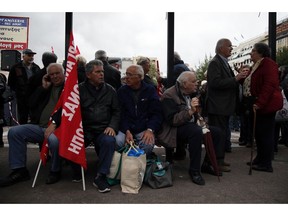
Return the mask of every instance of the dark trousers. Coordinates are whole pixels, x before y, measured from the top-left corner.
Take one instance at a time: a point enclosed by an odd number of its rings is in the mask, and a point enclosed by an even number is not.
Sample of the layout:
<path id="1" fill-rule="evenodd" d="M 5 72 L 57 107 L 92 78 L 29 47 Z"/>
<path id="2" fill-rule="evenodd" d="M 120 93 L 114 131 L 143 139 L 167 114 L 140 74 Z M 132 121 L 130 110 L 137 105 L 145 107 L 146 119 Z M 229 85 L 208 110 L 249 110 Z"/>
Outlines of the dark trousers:
<path id="1" fill-rule="evenodd" d="M 17 116 L 18 122 L 20 125 L 25 124 L 29 123 L 28 122 L 29 110 L 29 108 L 26 102 L 26 98 L 24 97 L 22 98 L 17 98 Z"/>
<path id="2" fill-rule="evenodd" d="M 273 157 L 274 147 L 274 142 L 275 122 L 275 113 L 263 114 L 256 113 L 256 122 L 255 133 L 255 137 L 257 148 L 257 155 L 255 160 L 261 165 L 264 166 L 271 166 L 271 162 Z"/>
<path id="3" fill-rule="evenodd" d="M 215 144 L 215 151 L 218 162 L 224 161 L 225 155 L 225 143 L 229 136 L 231 136 L 229 133 L 229 116 L 225 116 L 219 115 L 208 114 L 208 122 L 209 126 L 214 126 L 220 129 L 220 141 Z"/>
<path id="4" fill-rule="evenodd" d="M 116 141 L 114 136 L 110 136 L 106 135 L 103 133 L 99 134 L 95 134 L 92 140 L 85 140 L 85 144 L 88 146 L 91 142 L 94 144 L 95 150 L 99 159 L 98 165 L 97 172 L 98 173 L 106 175 L 110 173 L 109 172 L 114 152 L 115 148 L 115 143 Z M 75 175 L 76 173 L 80 174 L 80 165 L 72 163 L 72 170 L 73 168 Z"/>
<path id="5" fill-rule="evenodd" d="M 200 171 L 201 158 L 202 144 L 202 140 L 203 136 L 201 127 L 194 123 L 188 123 L 186 124 L 178 127 L 177 130 L 177 143 L 179 142 L 184 143 L 188 143 L 189 147 L 188 146 L 189 152 L 190 162 L 189 171 L 194 172 L 196 171 Z"/>

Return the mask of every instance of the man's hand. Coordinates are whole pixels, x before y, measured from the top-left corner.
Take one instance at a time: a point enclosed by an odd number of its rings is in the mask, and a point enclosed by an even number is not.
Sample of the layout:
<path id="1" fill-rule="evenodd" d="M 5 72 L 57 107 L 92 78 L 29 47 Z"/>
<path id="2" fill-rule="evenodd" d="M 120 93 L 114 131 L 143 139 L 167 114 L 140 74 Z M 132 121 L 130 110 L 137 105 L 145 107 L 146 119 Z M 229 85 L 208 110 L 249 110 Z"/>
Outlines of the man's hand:
<path id="1" fill-rule="evenodd" d="M 104 134 L 111 136 L 116 136 L 116 134 L 113 128 L 109 127 L 108 127 L 104 130 Z"/>
<path id="2" fill-rule="evenodd" d="M 125 139 L 126 143 L 134 142 L 133 136 L 131 132 L 128 130 L 126 132 L 126 138 Z"/>
<path id="3" fill-rule="evenodd" d="M 42 86 L 44 89 L 48 89 L 51 85 L 51 81 L 49 75 L 47 74 L 45 74 L 42 79 Z"/>
<path id="4" fill-rule="evenodd" d="M 49 128 L 46 128 L 44 135 L 45 138 L 47 139 L 50 135 L 50 134 L 54 132 L 56 128 L 56 125 L 52 123 L 47 127 Z"/>
<path id="5" fill-rule="evenodd" d="M 155 141 L 155 139 L 153 131 L 147 129 L 147 130 L 144 131 L 142 136 L 141 138 L 143 142 L 143 143 L 152 145 Z"/>

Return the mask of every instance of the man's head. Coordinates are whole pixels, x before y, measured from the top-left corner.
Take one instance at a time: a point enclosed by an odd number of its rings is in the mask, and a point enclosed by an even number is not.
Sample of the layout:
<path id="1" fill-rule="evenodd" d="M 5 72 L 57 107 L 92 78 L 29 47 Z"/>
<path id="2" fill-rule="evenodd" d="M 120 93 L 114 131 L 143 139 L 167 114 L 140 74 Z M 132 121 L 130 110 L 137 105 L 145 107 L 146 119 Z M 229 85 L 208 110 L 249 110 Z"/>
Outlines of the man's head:
<path id="1" fill-rule="evenodd" d="M 95 55 L 95 59 L 97 59 L 103 61 L 107 61 L 108 58 L 106 52 L 103 50 L 100 50 L 96 51 Z"/>
<path id="2" fill-rule="evenodd" d="M 85 67 L 85 66 L 87 62 L 86 58 L 85 57 L 81 55 L 77 55 L 76 58 L 78 68 L 79 67 Z"/>
<path id="3" fill-rule="evenodd" d="M 55 56 L 57 55 L 51 52 L 44 52 L 42 55 L 42 62 L 44 66 L 45 67 L 49 67 L 47 66 L 51 63 L 56 63 L 58 58 L 59 57 Z"/>
<path id="4" fill-rule="evenodd" d="M 150 68 L 150 59 L 147 57 L 140 57 L 138 61 L 137 60 L 137 65 L 141 65 L 143 69 L 145 74 L 147 74 L 149 72 Z"/>
<path id="5" fill-rule="evenodd" d="M 103 62 L 97 59 L 95 60 L 93 60 L 87 63 L 85 67 L 86 76 L 88 80 L 92 85 L 97 86 L 98 86 L 104 83 L 104 75 Z"/>
<path id="6" fill-rule="evenodd" d="M 25 51 L 24 49 L 22 53 L 23 55 L 23 60 L 26 65 L 29 65 L 33 63 L 34 61 L 34 55 L 37 54 L 30 49 L 25 49 Z"/>
<path id="7" fill-rule="evenodd" d="M 138 65 L 130 65 L 126 70 L 125 80 L 127 85 L 131 87 L 133 89 L 139 89 L 141 86 L 141 80 L 143 80 L 144 76 L 144 72 L 142 66 Z"/>
<path id="8" fill-rule="evenodd" d="M 231 55 L 232 50 L 233 50 L 231 41 L 229 39 L 223 38 L 219 40 L 218 41 L 216 45 L 215 52 L 217 54 L 219 54 L 226 58 L 230 57 Z"/>
<path id="9" fill-rule="evenodd" d="M 198 84 L 196 76 L 194 72 L 188 71 L 184 71 L 186 72 L 182 72 L 177 79 L 177 81 L 179 84 L 181 92 L 186 95 L 189 95 L 196 92 L 198 88 Z"/>
<path id="10" fill-rule="evenodd" d="M 181 58 L 179 54 L 177 53 L 179 52 L 174 51 L 174 62 L 177 62 L 181 60 Z"/>
<path id="11" fill-rule="evenodd" d="M 46 70 L 51 82 L 54 86 L 59 86 L 63 84 L 65 80 L 64 69 L 61 64 L 57 63 L 52 63 L 50 64 L 49 64 Z"/>

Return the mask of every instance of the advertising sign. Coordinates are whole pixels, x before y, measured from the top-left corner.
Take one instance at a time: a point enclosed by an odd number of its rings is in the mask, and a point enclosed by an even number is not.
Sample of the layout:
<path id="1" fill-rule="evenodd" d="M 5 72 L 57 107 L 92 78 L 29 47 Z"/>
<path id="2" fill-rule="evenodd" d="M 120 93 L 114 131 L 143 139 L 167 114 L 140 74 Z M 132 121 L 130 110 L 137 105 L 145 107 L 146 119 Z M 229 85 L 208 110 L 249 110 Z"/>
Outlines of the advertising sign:
<path id="1" fill-rule="evenodd" d="M 0 50 L 23 50 L 27 48 L 28 46 L 28 42 L 29 22 L 29 18 L 27 17 L 16 17 L 0 16 Z"/>

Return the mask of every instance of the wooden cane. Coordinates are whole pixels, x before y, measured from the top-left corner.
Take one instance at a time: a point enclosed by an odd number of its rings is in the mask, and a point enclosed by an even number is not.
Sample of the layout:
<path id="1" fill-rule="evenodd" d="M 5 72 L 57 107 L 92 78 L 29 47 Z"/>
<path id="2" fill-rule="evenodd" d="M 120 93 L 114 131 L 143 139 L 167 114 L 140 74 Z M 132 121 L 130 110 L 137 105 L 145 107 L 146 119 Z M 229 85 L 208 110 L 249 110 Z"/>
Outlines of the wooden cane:
<path id="1" fill-rule="evenodd" d="M 255 136 L 256 120 L 256 109 L 253 109 L 254 114 L 253 119 L 253 140 L 251 146 L 251 151 L 250 164 L 249 175 L 252 175 L 252 170 L 253 154 L 254 150 Z"/>

